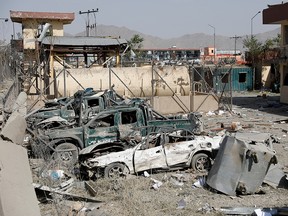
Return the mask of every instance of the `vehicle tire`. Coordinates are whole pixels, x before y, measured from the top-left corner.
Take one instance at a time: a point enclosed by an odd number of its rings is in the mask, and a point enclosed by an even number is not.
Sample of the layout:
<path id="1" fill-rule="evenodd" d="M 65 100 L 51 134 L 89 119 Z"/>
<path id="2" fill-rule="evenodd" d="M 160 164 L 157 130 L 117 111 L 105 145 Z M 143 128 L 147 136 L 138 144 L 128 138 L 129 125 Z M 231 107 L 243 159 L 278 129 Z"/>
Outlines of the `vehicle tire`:
<path id="1" fill-rule="evenodd" d="M 55 155 L 55 159 L 59 159 L 62 163 L 63 162 L 67 164 L 71 164 L 71 165 L 77 162 L 78 156 L 78 147 L 75 145 L 71 143 L 65 142 L 66 143 L 62 143 L 56 146 L 55 150 L 56 150 L 54 154 Z"/>
<path id="2" fill-rule="evenodd" d="M 124 177 L 128 172 L 126 171 L 128 171 L 125 165 L 120 163 L 111 163 L 113 164 L 109 164 L 106 168 L 105 166 L 104 173 L 104 177 L 107 178 L 115 178 Z"/>
<path id="3" fill-rule="evenodd" d="M 204 172 L 209 171 L 212 165 L 211 161 L 208 155 L 204 153 L 197 153 L 199 154 L 195 154 L 192 159 L 191 165 L 192 169 L 194 169 L 196 171 L 200 172 Z"/>

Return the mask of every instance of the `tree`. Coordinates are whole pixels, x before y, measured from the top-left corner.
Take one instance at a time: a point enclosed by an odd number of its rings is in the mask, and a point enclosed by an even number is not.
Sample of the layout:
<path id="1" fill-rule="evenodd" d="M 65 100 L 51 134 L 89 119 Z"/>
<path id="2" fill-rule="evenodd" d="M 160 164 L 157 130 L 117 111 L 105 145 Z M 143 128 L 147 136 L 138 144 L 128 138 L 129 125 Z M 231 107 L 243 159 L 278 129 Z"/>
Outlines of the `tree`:
<path id="1" fill-rule="evenodd" d="M 258 41 L 255 36 L 248 37 L 248 36 L 243 40 L 243 44 L 248 50 L 248 55 L 246 55 L 246 58 L 251 62 L 253 70 L 254 70 L 254 79 L 255 77 L 254 83 L 254 87 L 258 89 L 261 85 L 262 79 L 261 73 L 262 61 L 266 59 L 270 54 L 274 52 L 275 54 L 275 50 L 272 48 L 279 47 L 280 43 L 280 36 L 278 33 L 277 37 L 271 39 L 267 39 L 264 43 Z"/>
<path id="2" fill-rule="evenodd" d="M 253 67 L 255 63 L 258 62 L 258 57 L 260 56 L 261 52 L 262 43 L 257 40 L 255 36 L 249 37 L 250 36 L 245 36 L 247 37 L 243 40 L 243 44 L 248 50 L 248 58 L 251 62 Z"/>
<path id="3" fill-rule="evenodd" d="M 140 35 L 136 34 L 134 35 L 133 35 L 131 39 L 127 41 L 128 44 L 132 50 L 134 50 L 139 49 L 143 47 L 142 42 L 144 41 L 144 37 L 143 39 Z"/>
<path id="4" fill-rule="evenodd" d="M 254 65 L 258 63 L 265 59 L 265 53 L 275 47 L 279 47 L 280 45 L 280 34 L 278 34 L 275 38 L 269 39 L 268 39 L 263 43 L 259 42 L 256 38 L 255 36 L 250 37 L 248 36 L 243 40 L 243 44 L 248 50 L 249 56 L 253 67 Z"/>
<path id="5" fill-rule="evenodd" d="M 141 35 L 135 34 L 131 39 L 127 41 L 128 44 L 130 48 L 131 52 L 130 57 L 133 58 L 137 56 L 138 57 L 141 53 L 141 51 L 139 49 L 143 47 L 142 43 L 144 40 L 145 39 L 140 36 Z"/>

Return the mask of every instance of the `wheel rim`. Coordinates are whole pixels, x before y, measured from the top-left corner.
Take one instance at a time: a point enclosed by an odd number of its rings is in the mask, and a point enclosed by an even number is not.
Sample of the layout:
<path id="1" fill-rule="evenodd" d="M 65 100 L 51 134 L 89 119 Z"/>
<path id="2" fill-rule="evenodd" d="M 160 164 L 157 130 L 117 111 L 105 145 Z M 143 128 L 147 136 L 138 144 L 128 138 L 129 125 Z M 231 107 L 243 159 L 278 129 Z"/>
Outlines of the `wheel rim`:
<path id="1" fill-rule="evenodd" d="M 59 151 L 56 154 L 58 158 L 64 162 L 69 162 L 69 163 L 75 160 L 75 155 L 77 151 L 77 147 L 75 146 L 76 147 L 68 146 L 61 146 L 61 145 L 58 147 L 56 147 L 56 151 Z"/>
<path id="2" fill-rule="evenodd" d="M 71 151 L 67 152 L 64 152 L 60 153 L 60 159 L 64 161 L 69 161 L 73 160 L 73 152 Z"/>
<path id="3" fill-rule="evenodd" d="M 208 169 L 210 164 L 208 158 L 203 156 L 203 157 L 198 158 L 195 165 L 196 165 L 196 169 L 200 171 L 204 171 Z"/>
<path id="4" fill-rule="evenodd" d="M 122 167 L 118 166 L 114 166 L 116 167 L 112 167 L 109 171 L 109 177 L 113 177 L 111 178 L 115 177 L 118 177 L 123 176 L 124 172 Z"/>

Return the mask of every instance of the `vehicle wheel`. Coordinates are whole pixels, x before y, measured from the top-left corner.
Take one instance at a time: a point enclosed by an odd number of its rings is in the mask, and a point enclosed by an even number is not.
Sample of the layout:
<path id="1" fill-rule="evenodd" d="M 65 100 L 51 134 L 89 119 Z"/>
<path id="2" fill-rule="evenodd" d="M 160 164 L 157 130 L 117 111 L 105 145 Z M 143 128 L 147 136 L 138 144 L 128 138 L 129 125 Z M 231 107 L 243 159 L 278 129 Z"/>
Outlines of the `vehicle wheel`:
<path id="1" fill-rule="evenodd" d="M 54 154 L 55 154 L 55 159 L 58 159 L 65 163 L 69 164 L 73 164 L 77 161 L 78 157 L 78 147 L 71 143 L 69 143 L 65 142 L 67 143 L 62 143 L 58 145 L 55 149 L 56 150 Z"/>
<path id="2" fill-rule="evenodd" d="M 124 165 L 120 163 L 112 163 L 114 164 L 110 164 L 106 167 L 105 168 L 104 173 L 104 177 L 107 178 L 115 178 L 124 177 L 128 172 L 126 171 L 128 171 L 125 165 Z"/>
<path id="3" fill-rule="evenodd" d="M 197 154 L 193 156 L 191 166 L 195 171 L 204 172 L 208 171 L 211 167 L 212 166 L 211 161 L 208 155 L 204 153 L 201 153 Z"/>

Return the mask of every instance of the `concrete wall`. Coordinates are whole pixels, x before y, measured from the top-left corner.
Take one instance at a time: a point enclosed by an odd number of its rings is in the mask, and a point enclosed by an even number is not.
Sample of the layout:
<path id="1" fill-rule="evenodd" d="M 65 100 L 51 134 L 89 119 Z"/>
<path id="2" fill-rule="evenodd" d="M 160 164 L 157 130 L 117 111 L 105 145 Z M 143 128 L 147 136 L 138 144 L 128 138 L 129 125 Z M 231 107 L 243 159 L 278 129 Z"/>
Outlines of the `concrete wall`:
<path id="1" fill-rule="evenodd" d="M 26 20 L 28 21 L 23 21 L 22 25 L 23 29 L 22 36 L 23 34 L 23 48 L 26 49 L 35 49 L 35 38 L 37 35 L 37 29 L 38 25 L 36 21 Z"/>
<path id="2" fill-rule="evenodd" d="M 64 36 L 64 30 L 63 23 L 61 22 L 54 21 L 52 22 L 53 21 L 49 22 L 52 26 L 52 30 L 53 36 Z"/>
<path id="3" fill-rule="evenodd" d="M 183 109 L 182 108 L 187 111 L 187 107 L 191 113 L 195 111 L 200 112 L 204 112 L 213 111 L 218 109 L 218 102 L 212 95 L 206 94 L 196 94 L 198 95 L 179 96 L 175 96 L 173 97 L 169 96 L 153 97 L 153 101 L 152 103 L 155 110 L 162 114 L 180 113 L 184 113 Z M 178 105 L 180 103 L 181 107 Z"/>
<path id="4" fill-rule="evenodd" d="M 191 96 L 191 111 L 205 112 L 217 110 L 218 108 L 218 101 L 213 95 L 207 94 L 197 94 Z"/>
<path id="5" fill-rule="evenodd" d="M 38 206 L 36 195 L 32 183 L 32 178 L 26 150 L 21 146 L 0 139 L 0 215 L 3 216 L 20 216 L 18 215 L 40 216 L 40 210 Z"/>
<path id="6" fill-rule="evenodd" d="M 264 87 L 269 88 L 271 87 L 271 78 L 270 76 L 271 66 L 263 66 L 262 69 L 262 76 L 261 80 L 264 86 Z"/>
<path id="7" fill-rule="evenodd" d="M 168 114 L 183 113 L 187 112 L 189 110 L 190 112 L 190 97 L 189 95 L 187 96 L 179 96 L 175 97 L 168 96 L 164 96 L 158 97 L 160 96 L 153 97 L 153 99 L 152 104 L 154 109 L 158 112 L 165 115 Z M 184 112 L 183 110 L 177 103 L 177 102 L 184 108 Z M 183 103 L 183 104 L 179 102 L 182 101 Z"/>
<path id="8" fill-rule="evenodd" d="M 23 45 L 24 49 L 35 49 L 35 42 L 38 35 L 38 27 L 39 23 L 35 20 L 28 19 L 30 20 L 25 21 L 24 20 L 22 24 L 23 28 L 22 36 L 23 34 Z M 49 23 L 52 25 L 52 32 L 53 36 L 64 36 L 63 23 L 51 20 Z"/>
<path id="9" fill-rule="evenodd" d="M 283 103 L 288 103 L 288 86 L 285 86 L 283 85 L 284 81 L 284 72 L 286 75 L 286 72 L 284 70 L 284 66 L 287 66 L 287 63 L 280 63 L 280 102 Z M 285 25 L 287 25 L 288 23 L 287 21 L 283 21 L 281 25 L 281 46 L 286 46 L 285 38 L 287 37 L 287 32 L 285 32 Z"/>
<path id="10" fill-rule="evenodd" d="M 287 72 L 283 70 L 286 70 L 287 66 L 287 64 L 281 64 L 280 67 L 280 102 L 283 103 L 288 103 L 288 87 L 287 85 L 283 85 L 284 81 L 284 79 L 286 75 Z"/>
<path id="11" fill-rule="evenodd" d="M 164 81 L 154 73 L 152 78 L 152 66 L 146 66 L 144 67 L 111 68 L 118 75 L 116 76 L 111 72 L 111 84 L 119 95 L 133 96 L 124 85 L 125 83 L 133 93 L 135 97 L 152 97 L 152 88 L 151 81 L 152 79 L 156 80 L 154 87 L 153 108 L 163 114 L 171 114 L 192 111 L 201 111 L 205 112 L 219 109 L 218 108 L 218 103 L 212 95 L 198 94 L 191 96 L 190 91 L 190 79 L 187 67 L 181 66 L 166 66 L 160 69 L 157 69 L 157 73 L 164 79 Z M 96 90 L 100 89 L 104 90 L 109 88 L 109 68 L 95 67 L 94 68 L 68 69 L 65 73 L 59 69 L 57 73 L 57 84 L 59 96 L 64 96 L 64 82 L 66 82 L 66 96 L 71 96 L 78 90 L 82 90 L 82 88 L 78 83 L 78 82 L 85 88 L 91 87 Z M 173 95 L 177 95 L 184 104 L 182 105 L 183 109 L 170 97 Z M 123 83 L 116 77 L 118 76 L 123 82 Z M 51 93 L 53 87 L 51 84 Z M 178 100 L 176 96 L 173 97 Z"/>
<path id="12" fill-rule="evenodd" d="M 111 68 L 117 76 L 111 73 L 111 85 L 115 85 L 114 89 L 121 95 L 133 96 L 125 87 L 126 84 L 136 97 L 148 97 L 152 96 L 152 87 L 151 83 L 152 77 L 152 66 L 146 66 L 144 67 Z M 67 95 L 73 95 L 78 90 L 82 89 L 80 85 L 72 78 L 74 77 L 84 88 L 91 87 L 95 89 L 109 89 L 109 68 L 95 67 L 94 68 L 72 69 L 68 69 L 72 76 L 71 76 L 66 72 L 65 78 L 63 71 L 57 79 L 58 92 L 62 95 L 64 95 L 64 80 L 66 80 Z M 176 67 L 170 66 L 165 67 L 161 70 L 157 70 L 161 77 L 168 83 L 168 87 L 155 73 L 153 79 L 157 81 L 154 86 L 156 96 L 169 96 L 175 93 L 183 95 L 189 95 L 190 89 L 190 79 L 188 69 L 183 66 Z M 123 83 L 116 77 L 118 76 L 123 82 Z M 169 86 L 172 90 L 172 92 L 170 91 Z"/>
<path id="13" fill-rule="evenodd" d="M 280 93 L 281 91 L 280 98 L 280 102 L 283 103 L 288 104 L 288 86 L 283 86 L 282 84 L 281 88 Z"/>

